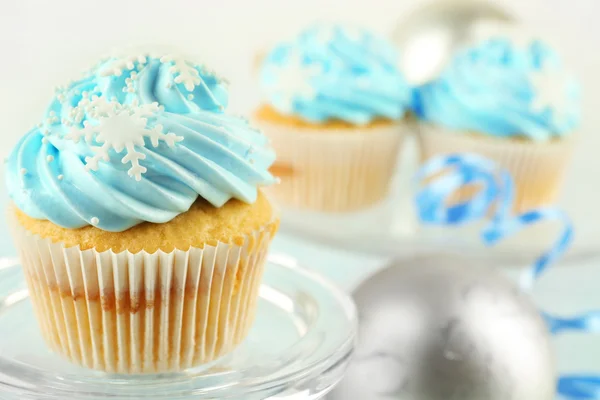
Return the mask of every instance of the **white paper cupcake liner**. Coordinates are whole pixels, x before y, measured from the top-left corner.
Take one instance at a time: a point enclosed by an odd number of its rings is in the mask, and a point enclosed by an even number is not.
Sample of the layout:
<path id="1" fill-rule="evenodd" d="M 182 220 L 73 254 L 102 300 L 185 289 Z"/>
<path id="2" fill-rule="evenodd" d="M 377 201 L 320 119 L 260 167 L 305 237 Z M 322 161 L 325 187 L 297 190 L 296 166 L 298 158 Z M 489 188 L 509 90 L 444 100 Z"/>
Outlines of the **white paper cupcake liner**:
<path id="1" fill-rule="evenodd" d="M 411 123 L 403 122 L 377 127 L 362 128 L 357 127 L 355 132 L 344 130 L 304 128 L 291 127 L 259 120 L 254 122 L 271 140 L 278 157 L 272 173 L 281 178 L 281 184 L 270 188 L 272 196 L 283 206 L 301 210 L 332 212 L 346 212 L 364 209 L 384 199 L 388 193 L 402 144 L 406 135 L 412 128 Z M 365 128 L 367 132 L 359 132 Z"/>
<path id="2" fill-rule="evenodd" d="M 217 243 L 215 247 L 207 245 L 203 248 L 191 248 L 187 251 L 176 250 L 169 253 L 159 251 L 153 254 L 88 250 L 83 251 L 76 247 L 67 248 L 61 243 L 55 243 L 32 234 L 20 225 L 13 216 L 10 223 L 21 258 L 33 305 L 44 338 L 53 350 L 74 362 L 89 368 L 115 373 L 155 373 L 181 370 L 212 361 L 232 351 L 246 336 L 254 320 L 259 288 L 271 235 L 269 225 L 246 236 L 240 244 Z"/>
<path id="3" fill-rule="evenodd" d="M 570 135 L 566 138 L 546 143 L 521 140 L 513 140 L 479 135 L 454 132 L 431 124 L 421 124 L 418 135 L 421 149 L 422 161 L 435 156 L 454 153 L 466 152 L 479 154 L 494 161 L 509 172 L 513 177 L 516 189 L 515 198 L 515 211 L 524 211 L 544 205 L 550 205 L 556 202 L 564 179 L 565 170 L 570 159 L 575 141 L 575 135 Z M 454 200 L 459 201 L 472 195 L 473 190 L 463 192 L 463 198 L 459 195 Z"/>

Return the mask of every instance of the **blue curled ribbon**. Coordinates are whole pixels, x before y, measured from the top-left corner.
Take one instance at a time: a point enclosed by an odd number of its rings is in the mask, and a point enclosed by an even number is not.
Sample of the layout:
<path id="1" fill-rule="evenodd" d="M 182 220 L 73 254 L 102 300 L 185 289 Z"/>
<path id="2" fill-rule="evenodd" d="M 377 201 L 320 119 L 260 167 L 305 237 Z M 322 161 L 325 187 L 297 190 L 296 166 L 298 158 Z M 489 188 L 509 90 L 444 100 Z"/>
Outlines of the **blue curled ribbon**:
<path id="1" fill-rule="evenodd" d="M 555 208 L 545 207 L 528 211 L 519 215 L 512 215 L 514 199 L 514 184 L 511 175 L 490 160 L 474 154 L 465 153 L 436 157 L 426 162 L 417 173 L 415 178 L 420 187 L 416 196 L 416 206 L 419 218 L 424 224 L 447 225 L 462 225 L 489 216 L 491 207 L 495 206 L 491 221 L 483 230 L 482 237 L 484 244 L 491 246 L 529 225 L 542 221 L 552 220 L 562 224 L 563 229 L 559 238 L 549 250 L 544 253 L 534 262 L 533 266 L 522 274 L 520 281 L 521 288 L 527 291 L 531 290 L 537 279 L 568 249 L 573 237 L 573 226 L 565 212 Z M 571 399 L 600 400 L 600 376 L 570 375 L 559 378 L 557 391 L 562 398 Z M 600 332 L 600 311 L 594 311 L 579 316 L 568 318 L 557 317 L 541 312 L 553 335 L 569 332 Z M 451 195 L 467 184 L 478 184 L 483 188 L 468 201 L 448 206 L 447 203 Z"/>

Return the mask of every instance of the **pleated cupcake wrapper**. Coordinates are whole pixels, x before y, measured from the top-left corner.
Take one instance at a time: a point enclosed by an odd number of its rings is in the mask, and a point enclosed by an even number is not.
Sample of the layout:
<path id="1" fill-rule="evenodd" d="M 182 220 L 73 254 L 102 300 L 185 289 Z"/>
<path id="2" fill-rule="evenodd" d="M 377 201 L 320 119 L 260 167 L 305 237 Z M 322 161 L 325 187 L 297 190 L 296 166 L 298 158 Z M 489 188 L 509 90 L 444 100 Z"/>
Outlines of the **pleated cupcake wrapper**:
<path id="1" fill-rule="evenodd" d="M 133 254 L 127 251 L 116 253 L 111 251 L 81 250 L 77 247 L 66 248 L 62 243 L 55 243 L 32 234 L 24 228 L 12 216 L 11 227 L 16 239 L 35 312 L 44 338 L 53 350 L 74 362 L 89 368 L 116 373 L 156 373 L 181 370 L 212 361 L 232 351 L 247 335 L 254 319 L 260 283 L 272 232 L 269 225 L 247 236 L 238 244 L 219 243 L 215 245 L 181 251 Z"/>
<path id="2" fill-rule="evenodd" d="M 575 135 L 571 135 L 564 139 L 544 143 L 531 141 L 490 137 L 482 135 L 457 133 L 431 124 L 422 124 L 419 129 L 419 140 L 421 149 L 422 161 L 438 155 L 467 152 L 479 154 L 492 160 L 511 173 L 515 183 L 515 211 L 521 212 L 541 206 L 555 203 L 563 183 L 565 170 L 570 159 L 575 141 Z M 460 191 L 451 201 L 456 202 L 463 201 L 471 197 L 477 189 L 473 188 Z"/>
<path id="3" fill-rule="evenodd" d="M 275 175 L 281 177 L 281 183 L 270 188 L 273 196 L 282 206 L 297 209 L 330 212 L 345 212 L 363 209 L 384 199 L 388 192 L 394 173 L 401 146 L 407 132 L 411 130 L 411 125 L 405 122 L 379 127 L 369 127 L 367 132 L 360 132 L 360 127 L 356 128 L 357 132 L 348 132 L 347 130 L 294 128 L 260 121 L 254 122 L 271 140 L 278 157 L 272 170 Z"/>

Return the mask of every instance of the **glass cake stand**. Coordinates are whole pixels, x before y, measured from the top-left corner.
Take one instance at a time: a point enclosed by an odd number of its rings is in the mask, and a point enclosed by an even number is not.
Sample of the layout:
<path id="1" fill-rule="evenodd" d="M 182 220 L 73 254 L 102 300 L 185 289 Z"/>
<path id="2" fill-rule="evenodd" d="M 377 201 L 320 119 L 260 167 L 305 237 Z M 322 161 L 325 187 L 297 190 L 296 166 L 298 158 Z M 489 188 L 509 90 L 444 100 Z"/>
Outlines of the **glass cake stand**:
<path id="1" fill-rule="evenodd" d="M 275 399 L 283 400 L 320 399 L 340 381 L 352 353 L 356 330 L 356 313 L 351 299 L 341 291 L 317 275 L 291 262 L 270 259 L 261 290 L 256 322 L 247 340 L 233 353 L 209 365 L 174 374 L 125 376 L 111 375 L 74 366 L 47 349 L 39 332 L 20 267 L 7 259 L 0 259 L 0 398 L 4 400 L 43 400 L 162 399 L 167 400 L 202 399 L 221 399 L 242 400 Z"/>

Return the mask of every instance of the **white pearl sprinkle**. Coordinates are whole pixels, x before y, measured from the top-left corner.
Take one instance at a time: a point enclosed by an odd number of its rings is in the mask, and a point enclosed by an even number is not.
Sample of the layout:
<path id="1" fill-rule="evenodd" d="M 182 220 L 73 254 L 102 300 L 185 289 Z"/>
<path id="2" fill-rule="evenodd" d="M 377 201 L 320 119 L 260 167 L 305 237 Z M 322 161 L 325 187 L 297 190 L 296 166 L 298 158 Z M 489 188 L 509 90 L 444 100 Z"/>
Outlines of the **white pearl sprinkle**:
<path id="1" fill-rule="evenodd" d="M 22 168 L 20 171 L 21 174 L 23 175 L 27 174 L 28 171 L 26 170 L 28 169 Z"/>
<path id="2" fill-rule="evenodd" d="M 48 155 L 46 158 L 47 162 L 49 162 L 49 163 L 53 161 L 54 161 L 54 157 L 52 155 Z"/>
<path id="3" fill-rule="evenodd" d="M 166 87 L 169 89 L 173 88 L 172 87 L 172 83 L 168 82 L 170 83 L 167 83 Z"/>
<path id="4" fill-rule="evenodd" d="M 220 105 L 218 105 L 218 109 L 221 111 L 225 110 L 224 109 L 224 106 Z"/>
<path id="5" fill-rule="evenodd" d="M 99 218 L 95 217 L 91 218 L 91 221 L 92 225 L 98 225 L 99 223 Z"/>
<path id="6" fill-rule="evenodd" d="M 63 180 L 64 176 L 61 174 L 57 176 L 58 181 L 59 180 Z"/>
<path id="7" fill-rule="evenodd" d="M 194 99 L 194 95 L 192 94 L 188 94 L 187 98 L 189 99 L 187 100 L 191 100 L 190 101 Z"/>
<path id="8" fill-rule="evenodd" d="M 275 184 L 280 184 L 281 182 L 281 178 L 277 177 L 276 179 L 275 177 Z"/>
<path id="9" fill-rule="evenodd" d="M 45 137 L 42 138 L 42 143 L 44 144 L 48 144 L 49 140 L 48 142 L 48 139 Z"/>

